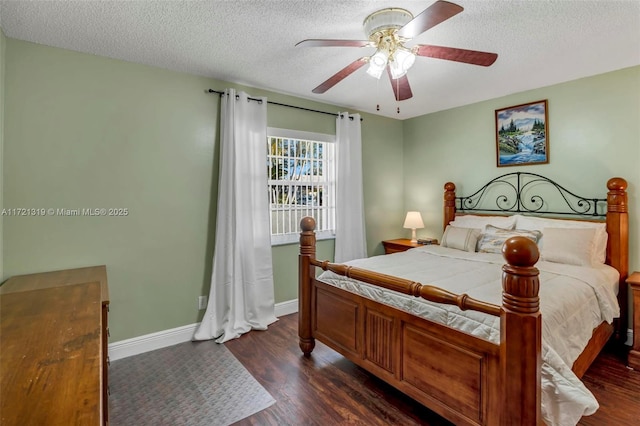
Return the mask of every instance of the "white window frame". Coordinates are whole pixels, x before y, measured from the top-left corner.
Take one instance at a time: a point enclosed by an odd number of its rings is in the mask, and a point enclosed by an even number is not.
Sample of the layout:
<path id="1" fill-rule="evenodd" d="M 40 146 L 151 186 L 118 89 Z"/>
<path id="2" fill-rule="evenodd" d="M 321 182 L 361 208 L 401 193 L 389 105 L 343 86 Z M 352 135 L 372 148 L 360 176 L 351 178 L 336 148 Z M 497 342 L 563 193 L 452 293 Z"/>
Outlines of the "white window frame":
<path id="1" fill-rule="evenodd" d="M 270 149 L 270 137 L 284 138 L 305 141 L 326 143 L 324 152 L 330 157 L 325 160 L 327 171 L 326 181 L 312 178 L 311 184 L 321 184 L 325 187 L 326 195 L 323 194 L 323 206 L 311 205 L 283 207 L 289 215 L 291 223 L 291 212 L 294 210 L 305 215 L 322 214 L 322 221 L 317 221 L 316 239 L 321 240 L 335 238 L 335 215 L 336 207 L 335 203 L 336 161 L 335 135 L 279 128 L 268 127 L 267 132 L 267 149 Z M 274 207 L 271 202 L 271 197 L 269 195 L 271 244 L 278 245 L 289 244 L 298 242 L 300 233 L 299 220 L 294 220 L 295 224 L 290 224 L 288 229 L 274 233 L 273 212 Z M 273 180 L 268 175 L 268 190 L 280 180 Z M 323 224 L 326 229 L 320 229 Z M 305 185 L 292 185 L 296 187 Z"/>

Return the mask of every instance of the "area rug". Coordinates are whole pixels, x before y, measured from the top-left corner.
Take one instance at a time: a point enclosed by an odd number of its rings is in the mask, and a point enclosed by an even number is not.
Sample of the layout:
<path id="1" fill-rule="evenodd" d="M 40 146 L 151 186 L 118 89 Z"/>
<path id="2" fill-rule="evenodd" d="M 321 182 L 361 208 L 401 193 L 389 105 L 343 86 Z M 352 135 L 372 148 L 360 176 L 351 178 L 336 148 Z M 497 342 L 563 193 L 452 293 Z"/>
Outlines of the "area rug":
<path id="1" fill-rule="evenodd" d="M 225 346 L 211 341 L 184 343 L 111 362 L 109 369 L 109 416 L 111 426 L 152 425 L 227 426 L 272 405 L 276 401 L 253 377 Z"/>

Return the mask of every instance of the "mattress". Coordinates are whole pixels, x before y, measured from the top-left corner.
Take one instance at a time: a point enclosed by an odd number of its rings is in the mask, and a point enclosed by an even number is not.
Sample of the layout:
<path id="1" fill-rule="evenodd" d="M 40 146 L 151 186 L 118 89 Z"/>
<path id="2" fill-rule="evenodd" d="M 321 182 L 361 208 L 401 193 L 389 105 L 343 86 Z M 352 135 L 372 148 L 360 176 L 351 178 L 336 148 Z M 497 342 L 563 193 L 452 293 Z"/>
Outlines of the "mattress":
<path id="1" fill-rule="evenodd" d="M 616 295 L 619 277 L 618 271 L 609 266 L 585 267 L 540 261 L 536 265 L 540 272 L 540 307 L 542 315 L 542 359 L 542 415 L 546 424 L 556 426 L 575 425 L 583 415 L 593 414 L 598 409 L 598 403 L 590 392 L 571 370 L 571 366 L 586 346 L 595 328 L 603 321 L 612 322 L 620 313 Z M 500 254 L 471 253 L 434 245 L 412 249 L 405 252 L 351 261 L 349 265 L 436 286 L 458 294 L 466 293 L 473 298 L 501 306 L 502 290 L 502 266 L 505 262 Z M 347 278 L 328 271 L 321 274 L 318 279 L 326 283 L 482 338 L 497 344 L 500 338 L 500 322 L 498 317 L 473 311 L 463 311 L 455 306 L 438 304 Z"/>

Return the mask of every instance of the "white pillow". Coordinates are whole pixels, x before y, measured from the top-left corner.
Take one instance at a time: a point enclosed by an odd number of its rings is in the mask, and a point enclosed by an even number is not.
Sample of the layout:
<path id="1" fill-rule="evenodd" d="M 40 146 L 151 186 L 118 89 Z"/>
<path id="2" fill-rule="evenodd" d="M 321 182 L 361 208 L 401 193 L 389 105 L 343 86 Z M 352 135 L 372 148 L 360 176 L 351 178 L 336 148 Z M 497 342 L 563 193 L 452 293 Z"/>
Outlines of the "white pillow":
<path id="1" fill-rule="evenodd" d="M 592 228 L 544 228 L 542 232 L 544 236 L 545 244 L 541 251 L 541 259 L 545 261 L 575 265 L 590 266 L 592 262 L 596 229 Z"/>
<path id="2" fill-rule="evenodd" d="M 486 225 L 485 232 L 479 244 L 478 252 L 487 253 L 496 253 L 500 254 L 504 242 L 508 239 L 515 236 L 522 236 L 528 238 L 534 242 L 537 243 L 542 233 L 536 230 L 523 230 L 517 229 L 513 230 L 498 228 L 488 225 Z"/>
<path id="3" fill-rule="evenodd" d="M 475 252 L 477 242 L 481 233 L 480 229 L 457 227 L 450 225 L 446 227 L 440 246 L 471 252 Z"/>
<path id="4" fill-rule="evenodd" d="M 489 216 L 467 215 L 461 215 L 456 217 L 450 224 L 457 227 L 472 228 L 484 230 L 487 225 L 491 225 L 497 227 L 507 229 L 513 229 L 516 222 L 516 216 Z"/>
<path id="5" fill-rule="evenodd" d="M 594 238 L 591 264 L 604 264 L 606 257 L 606 251 L 608 235 L 606 231 L 606 223 L 602 222 L 592 222 L 576 220 L 569 220 L 546 218 L 526 216 L 517 215 L 516 228 L 520 229 L 537 230 L 541 231 L 545 228 L 568 228 L 572 229 L 581 228 L 588 228 L 596 230 Z M 542 250 L 544 247 L 545 239 L 543 235 L 538 244 Z"/>

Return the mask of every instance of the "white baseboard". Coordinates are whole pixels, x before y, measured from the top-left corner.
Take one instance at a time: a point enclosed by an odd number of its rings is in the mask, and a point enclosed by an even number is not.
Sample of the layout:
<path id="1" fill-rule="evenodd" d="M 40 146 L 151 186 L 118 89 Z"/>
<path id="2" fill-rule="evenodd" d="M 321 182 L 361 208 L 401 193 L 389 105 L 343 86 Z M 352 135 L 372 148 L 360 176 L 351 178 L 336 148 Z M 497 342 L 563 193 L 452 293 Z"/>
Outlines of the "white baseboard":
<path id="1" fill-rule="evenodd" d="M 191 341 L 199 323 L 195 323 L 189 325 L 178 327 L 128 339 L 112 343 L 108 345 L 109 359 L 113 361 L 135 355 L 185 342 Z M 286 302 L 277 303 L 274 310 L 276 318 L 282 316 L 294 313 L 298 311 L 298 300 L 294 299 Z"/>
<path id="2" fill-rule="evenodd" d="M 199 323 L 192 324 L 136 337 L 116 342 L 109 344 L 108 350 L 110 360 L 113 361 L 135 355 L 189 341 L 191 340 L 199 324 Z"/>
<path id="3" fill-rule="evenodd" d="M 279 317 L 299 312 L 298 311 L 298 299 L 295 299 L 283 302 L 275 304 L 275 317 Z"/>

